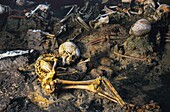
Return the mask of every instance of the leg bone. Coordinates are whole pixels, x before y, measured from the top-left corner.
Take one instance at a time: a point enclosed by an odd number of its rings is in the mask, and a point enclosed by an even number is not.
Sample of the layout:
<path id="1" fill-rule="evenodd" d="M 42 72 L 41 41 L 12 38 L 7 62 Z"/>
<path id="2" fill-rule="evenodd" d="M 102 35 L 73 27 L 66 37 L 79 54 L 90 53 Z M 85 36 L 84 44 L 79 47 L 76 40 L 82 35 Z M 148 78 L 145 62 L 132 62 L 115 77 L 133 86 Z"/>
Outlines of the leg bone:
<path id="1" fill-rule="evenodd" d="M 88 31 L 90 30 L 90 28 L 84 21 L 80 16 L 77 16 L 75 19 L 75 21 Z"/>
<path id="2" fill-rule="evenodd" d="M 66 80 L 56 79 L 53 81 L 55 85 L 56 84 L 61 84 L 65 85 L 60 89 L 83 89 L 88 90 L 101 96 L 116 103 L 118 103 L 123 107 L 125 103 L 119 95 L 108 79 L 107 79 L 103 77 L 99 77 L 97 78 L 92 80 L 82 81 L 70 81 Z M 104 89 L 101 88 L 104 87 Z M 108 91 L 108 92 L 106 91 L 107 89 Z"/>

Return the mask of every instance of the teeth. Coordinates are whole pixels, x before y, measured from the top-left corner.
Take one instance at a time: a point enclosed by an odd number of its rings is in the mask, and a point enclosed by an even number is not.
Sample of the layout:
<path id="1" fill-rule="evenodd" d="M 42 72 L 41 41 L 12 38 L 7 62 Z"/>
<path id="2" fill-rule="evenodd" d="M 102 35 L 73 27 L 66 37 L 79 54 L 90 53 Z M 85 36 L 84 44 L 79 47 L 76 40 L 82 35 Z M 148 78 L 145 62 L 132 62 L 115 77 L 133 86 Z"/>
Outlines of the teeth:
<path id="1" fill-rule="evenodd" d="M 18 50 L 8 51 L 0 54 L 0 59 L 7 58 L 8 57 L 12 57 L 21 55 L 31 53 L 35 50 L 32 49 L 30 50 Z"/>

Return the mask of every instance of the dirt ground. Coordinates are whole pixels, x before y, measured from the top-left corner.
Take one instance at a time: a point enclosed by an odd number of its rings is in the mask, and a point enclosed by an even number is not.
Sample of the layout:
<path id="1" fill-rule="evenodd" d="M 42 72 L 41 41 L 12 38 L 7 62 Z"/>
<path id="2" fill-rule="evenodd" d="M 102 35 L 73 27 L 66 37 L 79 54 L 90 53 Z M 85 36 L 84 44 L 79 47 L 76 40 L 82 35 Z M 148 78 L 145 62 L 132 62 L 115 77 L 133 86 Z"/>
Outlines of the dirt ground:
<path id="1" fill-rule="evenodd" d="M 1 15 L 0 28 L 0 53 L 10 50 L 14 50 L 18 49 L 23 50 L 29 50 L 33 48 L 34 52 L 19 56 L 3 58 L 0 61 L 0 111 L 9 112 L 32 112 L 33 110 L 37 112 L 95 112 L 169 112 L 170 106 L 170 57 L 170 43 L 168 39 L 170 40 L 170 25 L 163 26 L 163 27 L 156 24 L 152 24 L 151 34 L 138 39 L 130 36 L 129 33 L 130 27 L 138 20 L 143 17 L 134 16 L 130 19 L 127 17 L 123 18 L 114 16 L 112 21 L 96 29 L 91 29 L 88 31 L 70 20 L 66 22 L 68 29 L 59 35 L 57 33 L 63 24 L 58 24 L 58 21 L 62 19 L 58 17 L 58 13 L 56 12 L 54 17 L 46 24 L 35 18 L 31 19 L 9 18 Z M 115 103 L 86 90 L 59 90 L 49 95 L 44 94 L 40 83 L 37 79 L 36 75 L 33 70 L 23 71 L 18 67 L 27 68 L 30 64 L 34 64 L 37 58 L 44 53 L 58 53 L 59 46 L 66 41 L 72 41 L 77 45 L 81 53 L 81 57 L 69 66 L 65 66 L 68 70 L 68 72 L 74 70 L 74 69 L 79 70 L 79 74 L 59 76 L 59 78 L 69 80 L 88 80 L 93 79 L 99 76 L 104 76 L 109 79 L 122 98 L 128 104 L 123 107 Z M 39 29 L 57 35 L 55 38 L 48 38 L 40 33 L 35 33 L 27 29 Z M 135 55 L 137 59 L 122 57 L 115 54 L 115 51 L 123 55 L 131 55 L 132 57 Z M 89 62 L 79 65 L 78 63 L 89 58 L 91 58 Z M 125 42 L 128 43 L 126 50 L 123 46 Z M 135 50 L 130 49 L 134 46 L 140 49 Z M 147 60 L 142 58 L 147 56 Z"/>

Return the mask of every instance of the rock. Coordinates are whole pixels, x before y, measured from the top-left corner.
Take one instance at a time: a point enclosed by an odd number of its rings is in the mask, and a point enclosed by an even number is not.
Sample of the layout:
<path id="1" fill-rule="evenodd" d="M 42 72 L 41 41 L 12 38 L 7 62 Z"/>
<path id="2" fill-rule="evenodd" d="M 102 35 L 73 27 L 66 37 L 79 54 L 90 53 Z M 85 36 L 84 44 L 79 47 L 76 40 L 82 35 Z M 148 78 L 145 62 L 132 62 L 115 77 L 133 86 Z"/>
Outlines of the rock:
<path id="1" fill-rule="evenodd" d="M 100 64 L 104 66 L 108 66 L 108 67 L 112 65 L 113 64 L 113 60 L 107 57 L 103 57 L 102 59 L 101 57 Z"/>
<path id="2" fill-rule="evenodd" d="M 92 69 L 90 73 L 92 77 L 97 78 L 95 77 L 102 76 L 106 76 L 107 78 L 111 78 L 113 73 L 113 70 L 111 68 L 104 66 L 98 66 L 98 68 L 96 69 Z"/>
<path id="3" fill-rule="evenodd" d="M 9 97 L 4 97 L 0 96 L 0 100 L 1 98 L 0 103 L 0 110 L 1 112 L 4 111 L 5 107 L 6 109 L 8 105 L 9 105 L 10 101 Z"/>
<path id="4" fill-rule="evenodd" d="M 113 71 L 110 67 L 103 66 L 99 66 L 97 69 L 103 72 L 101 73 L 108 78 L 111 78 L 112 77 Z"/>
<path id="5" fill-rule="evenodd" d="M 153 46 L 151 45 L 150 44 L 149 40 L 148 35 L 144 36 L 143 38 L 139 37 L 134 37 L 132 36 L 127 39 L 124 43 L 124 47 L 125 55 L 136 57 L 144 58 L 148 56 L 148 55 L 153 53 Z"/>
<path id="6" fill-rule="evenodd" d="M 102 75 L 100 72 L 99 74 L 97 69 L 92 69 L 90 72 L 91 76 L 94 78 L 96 78 Z"/>

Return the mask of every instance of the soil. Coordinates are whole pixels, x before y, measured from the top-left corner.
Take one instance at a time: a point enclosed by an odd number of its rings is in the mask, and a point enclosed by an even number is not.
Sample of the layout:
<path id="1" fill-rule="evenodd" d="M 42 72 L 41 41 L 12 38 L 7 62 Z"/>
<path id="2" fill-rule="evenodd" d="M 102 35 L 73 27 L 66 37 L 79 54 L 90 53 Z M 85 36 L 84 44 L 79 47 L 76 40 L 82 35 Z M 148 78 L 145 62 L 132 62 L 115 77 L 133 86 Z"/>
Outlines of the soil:
<path id="1" fill-rule="evenodd" d="M 57 33 L 63 24 L 58 24 L 58 21 L 62 19 L 55 16 L 47 22 L 48 24 L 42 22 L 35 18 L 31 19 L 23 19 L 3 17 L 8 20 L 0 19 L 0 53 L 10 50 L 22 49 L 20 50 L 34 49 L 34 52 L 26 54 L 20 56 L 10 57 L 0 59 L 0 111 L 9 112 L 16 112 L 23 111 L 32 112 L 33 110 L 37 112 L 55 112 L 53 111 L 62 112 L 115 112 L 169 112 L 170 106 L 170 57 L 170 43 L 166 40 L 170 39 L 170 25 L 162 26 L 157 25 L 157 23 L 152 25 L 153 30 L 150 35 L 142 38 L 149 37 L 149 43 L 143 44 L 147 40 L 139 41 L 138 45 L 132 43 L 137 41 L 131 41 L 131 37 L 129 34 L 130 26 L 134 24 L 141 17 L 135 16 L 131 19 L 127 17 L 121 19 L 121 21 L 112 21 L 108 24 L 102 25 L 101 27 L 87 31 L 80 26 L 70 20 L 66 22 L 68 29 L 59 35 Z M 69 66 L 63 66 L 68 69 L 68 73 L 73 70 L 78 70 L 79 74 L 59 76 L 61 79 L 72 80 L 88 80 L 93 79 L 99 76 L 104 76 L 109 79 L 122 98 L 128 104 L 123 107 L 115 103 L 86 90 L 62 90 L 58 89 L 53 93 L 49 95 L 45 94 L 44 93 L 40 83 L 37 79 L 37 76 L 32 69 L 30 70 L 23 71 L 19 69 L 20 67 L 25 68 L 34 63 L 39 56 L 44 53 L 58 53 L 58 47 L 64 42 L 69 40 L 74 42 L 80 50 L 81 56 L 77 61 Z M 143 43 L 141 49 L 132 51 L 132 49 L 128 50 L 123 48 L 124 43 L 128 40 L 135 46 L 140 47 L 140 42 Z M 123 55 L 126 54 L 130 55 L 132 52 L 136 53 L 138 58 L 145 57 L 149 60 L 141 60 L 128 58 L 119 56 L 114 53 L 115 51 Z M 38 29 L 57 35 L 55 38 L 48 38 L 39 32 L 35 33 L 27 29 Z M 78 63 L 87 59 L 90 58 L 89 62 L 82 64 Z M 152 50 L 146 52 L 146 47 L 152 47 Z M 54 12 L 57 10 L 51 10 Z M 112 18 L 117 18 L 116 16 Z M 61 67 L 63 67 L 60 63 Z"/>

